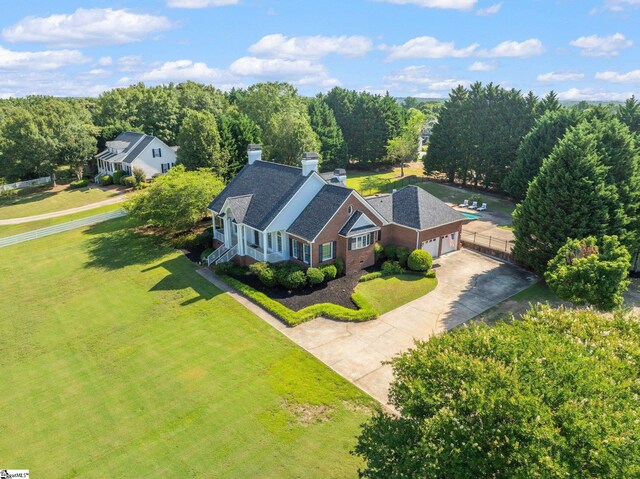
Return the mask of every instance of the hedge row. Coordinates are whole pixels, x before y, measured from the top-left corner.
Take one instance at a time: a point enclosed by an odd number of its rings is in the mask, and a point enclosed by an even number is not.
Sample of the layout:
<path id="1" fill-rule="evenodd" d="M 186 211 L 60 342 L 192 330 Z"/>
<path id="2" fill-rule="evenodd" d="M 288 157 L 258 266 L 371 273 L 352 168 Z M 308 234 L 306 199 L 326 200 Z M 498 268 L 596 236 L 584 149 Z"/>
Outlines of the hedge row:
<path id="1" fill-rule="evenodd" d="M 368 321 L 377 318 L 378 314 L 375 309 L 371 306 L 361 294 L 354 292 L 352 295 L 352 300 L 359 309 L 355 310 L 350 309 L 331 303 L 323 303 L 310 306 L 296 312 L 288 308 L 277 301 L 260 292 L 240 281 L 230 276 L 222 274 L 217 275 L 230 286 L 248 298 L 276 316 L 289 326 L 295 326 L 320 316 L 340 320 L 358 322 Z"/>

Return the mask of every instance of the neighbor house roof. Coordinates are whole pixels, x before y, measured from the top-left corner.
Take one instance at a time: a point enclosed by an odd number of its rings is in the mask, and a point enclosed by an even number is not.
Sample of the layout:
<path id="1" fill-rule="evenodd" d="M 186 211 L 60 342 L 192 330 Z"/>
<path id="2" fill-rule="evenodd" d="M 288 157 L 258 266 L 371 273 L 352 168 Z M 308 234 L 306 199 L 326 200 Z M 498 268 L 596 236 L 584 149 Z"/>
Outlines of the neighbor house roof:
<path id="1" fill-rule="evenodd" d="M 132 148 L 128 147 L 129 151 L 121 162 L 131 164 L 139 155 L 154 139 L 152 136 L 144 135 L 142 139 Z"/>
<path id="2" fill-rule="evenodd" d="M 243 224 L 262 230 L 266 228 L 284 206 L 296 193 L 309 177 L 301 174 L 302 169 L 275 163 L 258 160 L 250 165 L 245 165 L 241 171 L 234 177 L 224 189 L 209 205 L 209 209 L 219 213 L 226 200 L 230 198 L 253 195 L 245 212 Z"/>
<path id="3" fill-rule="evenodd" d="M 313 241 L 322 230 L 351 193 L 353 190 L 344 187 L 331 184 L 326 184 L 315 196 L 289 228 L 288 233 L 309 241 Z"/>
<path id="4" fill-rule="evenodd" d="M 370 198 L 366 200 L 388 221 L 419 230 L 423 230 L 466 219 L 465 217 L 423 189 L 416 186 L 407 186 L 389 195 Z"/>
<path id="5" fill-rule="evenodd" d="M 107 149 L 96 155 L 97 158 L 108 161 L 115 162 L 121 162 L 131 164 L 148 145 L 153 141 L 155 137 L 143 133 L 131 132 L 121 132 L 114 140 L 106 142 L 107 148 L 114 148 L 118 150 L 123 150 L 118 153 L 113 153 Z"/>

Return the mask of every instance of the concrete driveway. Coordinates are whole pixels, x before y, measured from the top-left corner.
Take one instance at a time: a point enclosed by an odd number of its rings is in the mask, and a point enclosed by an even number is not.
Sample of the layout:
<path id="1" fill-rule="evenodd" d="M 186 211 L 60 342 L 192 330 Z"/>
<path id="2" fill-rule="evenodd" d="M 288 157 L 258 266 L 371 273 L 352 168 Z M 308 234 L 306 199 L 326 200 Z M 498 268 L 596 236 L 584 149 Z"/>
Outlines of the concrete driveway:
<path id="1" fill-rule="evenodd" d="M 381 364 L 413 346 L 416 339 L 424 340 L 460 325 L 537 281 L 536 277 L 518 267 L 464 249 L 437 259 L 434 266 L 437 270 L 438 284 L 434 291 L 383 315 L 378 319 L 363 323 L 340 322 L 321 318 L 290 328 L 256 305 L 229 288 L 207 269 L 197 270 L 200 274 L 231 295 L 253 312 L 336 371 L 382 403 L 387 404 L 389 386 L 392 380 L 391 366 Z"/>
<path id="2" fill-rule="evenodd" d="M 287 336 L 385 405 L 392 376 L 391 367 L 381 363 L 412 347 L 415 339 L 424 340 L 460 325 L 537 281 L 533 275 L 515 266 L 464 249 L 436 260 L 438 284 L 434 291 L 381 316 L 376 320 L 364 323 L 345 323 L 320 318 L 283 331 Z"/>

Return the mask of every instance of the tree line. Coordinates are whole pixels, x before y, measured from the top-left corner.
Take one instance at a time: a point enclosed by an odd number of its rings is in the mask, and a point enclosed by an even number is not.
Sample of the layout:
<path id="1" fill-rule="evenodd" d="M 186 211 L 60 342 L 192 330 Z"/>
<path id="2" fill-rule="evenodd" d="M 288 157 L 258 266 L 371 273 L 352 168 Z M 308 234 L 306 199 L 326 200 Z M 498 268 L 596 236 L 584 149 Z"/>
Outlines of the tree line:
<path id="1" fill-rule="evenodd" d="M 286 164 L 297 165 L 304 150 L 319 152 L 322 170 L 347 167 L 374 168 L 417 159 L 417 136 L 422 128 L 421 117 L 416 115 L 420 109 L 432 114 L 434 110 L 425 104 L 405 100 L 405 108 L 392 97 L 337 88 L 312 98 L 302 97 L 291 84 L 280 82 L 259 83 L 246 88 L 223 92 L 211 86 L 189 82 L 149 87 L 141 83 L 107 91 L 97 98 L 69 99 L 39 96 L 0 100 L 0 176 L 8 180 L 26 179 L 55 173 L 60 166 L 69 166 L 79 178 L 95 153 L 122 131 L 143 132 L 157 137 L 171 146 L 178 145 L 178 161 L 188 169 L 208 168 L 225 180 L 232 178 L 246 162 L 247 144 L 262 143 L 265 158 Z M 408 141 L 415 142 L 415 155 L 406 153 Z"/>

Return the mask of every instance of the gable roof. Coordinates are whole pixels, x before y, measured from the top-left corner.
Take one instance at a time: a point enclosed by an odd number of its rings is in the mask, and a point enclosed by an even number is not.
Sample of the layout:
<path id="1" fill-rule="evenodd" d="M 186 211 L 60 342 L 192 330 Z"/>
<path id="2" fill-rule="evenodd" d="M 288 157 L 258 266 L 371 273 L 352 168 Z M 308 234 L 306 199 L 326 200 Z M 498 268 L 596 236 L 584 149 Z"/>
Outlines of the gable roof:
<path id="1" fill-rule="evenodd" d="M 97 158 L 114 162 L 121 162 L 131 164 L 145 149 L 156 137 L 136 132 L 121 132 L 114 140 L 106 142 L 107 149 L 95 155 Z M 111 152 L 108 148 L 114 148 L 118 150 L 123 150 L 118 153 Z M 166 148 L 172 149 L 170 146 Z M 157 139 L 162 143 L 161 140 Z"/>
<path id="2" fill-rule="evenodd" d="M 226 200 L 231 210 L 235 220 L 240 223 L 243 223 L 253 195 L 249 194 L 250 195 L 246 195 L 235 197 L 231 197 Z"/>
<path id="3" fill-rule="evenodd" d="M 466 219 L 464 216 L 421 188 L 412 185 L 405 187 L 390 195 L 371 198 L 367 200 L 387 221 L 419 230 L 423 230 Z"/>
<path id="4" fill-rule="evenodd" d="M 233 178 L 223 190 L 209 205 L 209 209 L 219 213 L 226 200 L 230 198 L 252 195 L 243 219 L 243 224 L 262 230 L 266 228 L 284 206 L 296 193 L 311 175 L 303 176 L 300 168 L 265 161 L 257 160 L 253 164 L 244 166 L 242 170 Z"/>
<path id="5" fill-rule="evenodd" d="M 147 146 L 153 141 L 155 137 L 144 135 L 142 139 L 132 148 L 130 146 L 125 149 L 125 153 L 128 149 L 128 152 L 121 162 L 125 163 L 129 163 L 128 164 L 132 163 Z"/>
<path id="6" fill-rule="evenodd" d="M 288 230 L 289 233 L 306 240 L 313 241 L 326 225 L 347 198 L 352 194 L 353 190 L 344 187 L 331 184 L 326 184 L 321 189 L 291 225 Z"/>
<path id="7" fill-rule="evenodd" d="M 363 233 L 380 229 L 366 214 L 361 211 L 356 210 L 350 217 L 342 228 L 338 234 L 342 236 L 348 236 L 352 234 Z M 363 226 L 357 226 L 363 222 L 366 224 Z"/>

